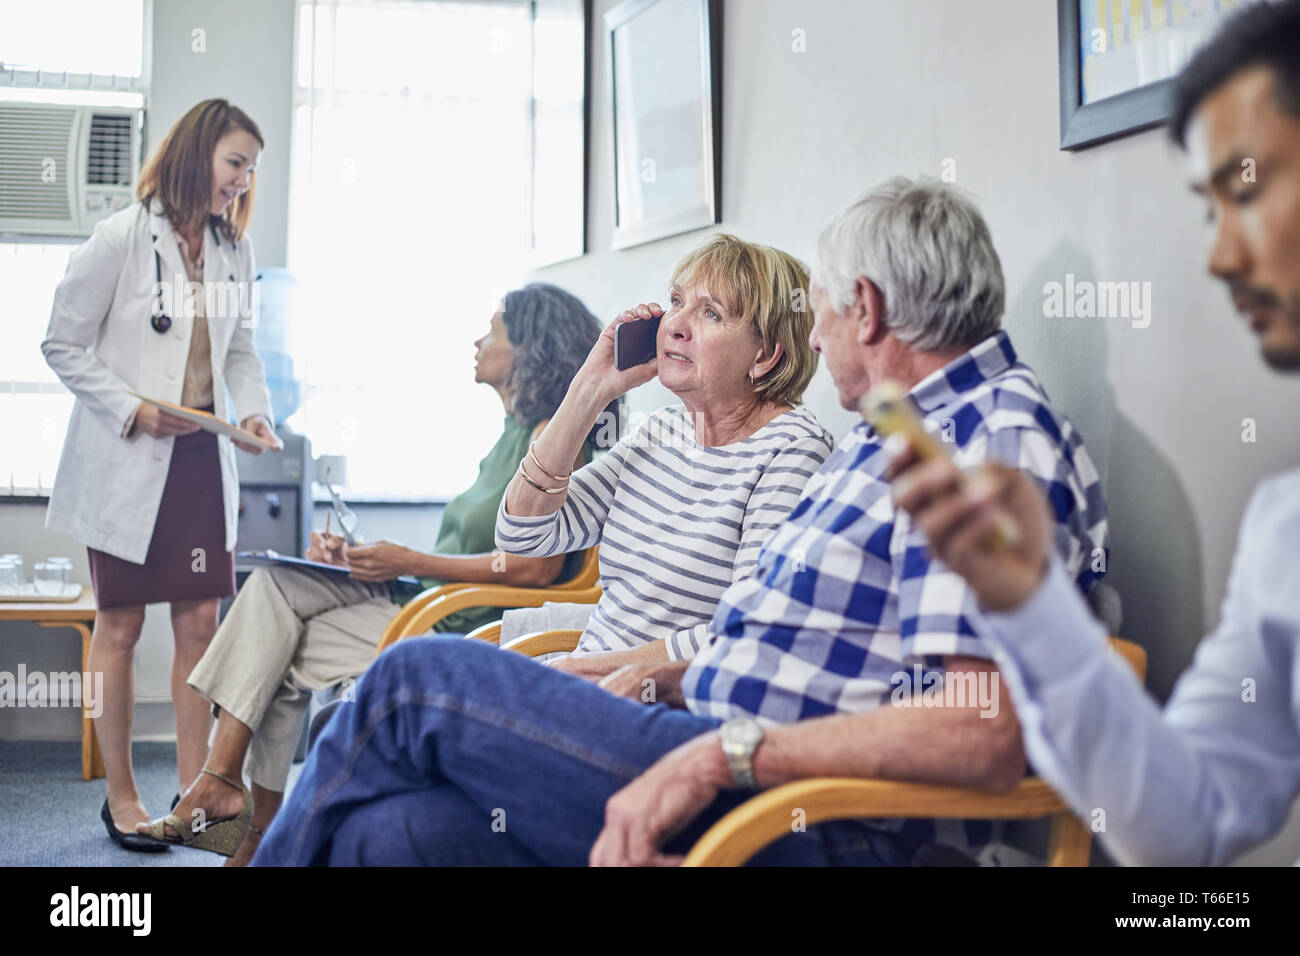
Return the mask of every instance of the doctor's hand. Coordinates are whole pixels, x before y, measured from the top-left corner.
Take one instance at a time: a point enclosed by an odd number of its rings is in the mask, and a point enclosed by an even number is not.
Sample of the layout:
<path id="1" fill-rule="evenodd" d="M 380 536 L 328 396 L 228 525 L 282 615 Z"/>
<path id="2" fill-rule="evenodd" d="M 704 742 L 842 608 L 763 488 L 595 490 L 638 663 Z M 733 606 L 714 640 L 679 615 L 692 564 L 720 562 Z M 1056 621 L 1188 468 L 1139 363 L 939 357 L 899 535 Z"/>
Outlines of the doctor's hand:
<path id="1" fill-rule="evenodd" d="M 278 451 L 283 449 L 283 443 L 276 434 L 268 420 L 263 415 L 255 415 L 242 420 L 240 427 L 274 446 L 272 450 Z M 247 452 L 254 454 L 260 454 L 265 450 L 260 446 L 233 440 L 237 446 Z"/>
<path id="2" fill-rule="evenodd" d="M 185 419 L 172 415 L 153 405 L 142 403 L 137 410 L 132 431 L 138 429 L 155 438 L 163 438 L 190 434 L 199 431 L 199 426 Z"/>
<path id="3" fill-rule="evenodd" d="M 346 561 L 351 568 L 353 578 L 365 582 L 380 582 L 392 580 L 412 572 L 418 560 L 417 554 L 404 546 L 388 542 L 380 542 L 371 544 L 348 546 L 345 550 Z"/>

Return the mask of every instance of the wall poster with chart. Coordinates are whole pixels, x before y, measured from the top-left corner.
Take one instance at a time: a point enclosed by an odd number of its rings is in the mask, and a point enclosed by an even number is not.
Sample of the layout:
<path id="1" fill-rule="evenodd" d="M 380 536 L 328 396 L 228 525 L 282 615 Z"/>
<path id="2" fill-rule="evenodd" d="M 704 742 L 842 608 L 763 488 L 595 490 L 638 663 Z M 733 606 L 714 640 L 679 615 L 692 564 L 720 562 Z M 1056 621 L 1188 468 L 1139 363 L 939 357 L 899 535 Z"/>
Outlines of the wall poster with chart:
<path id="1" fill-rule="evenodd" d="M 1078 149 L 1157 125 L 1169 117 L 1172 80 L 1196 51 L 1234 11 L 1259 0 L 1058 0 L 1058 33 L 1061 134 L 1060 149 Z"/>

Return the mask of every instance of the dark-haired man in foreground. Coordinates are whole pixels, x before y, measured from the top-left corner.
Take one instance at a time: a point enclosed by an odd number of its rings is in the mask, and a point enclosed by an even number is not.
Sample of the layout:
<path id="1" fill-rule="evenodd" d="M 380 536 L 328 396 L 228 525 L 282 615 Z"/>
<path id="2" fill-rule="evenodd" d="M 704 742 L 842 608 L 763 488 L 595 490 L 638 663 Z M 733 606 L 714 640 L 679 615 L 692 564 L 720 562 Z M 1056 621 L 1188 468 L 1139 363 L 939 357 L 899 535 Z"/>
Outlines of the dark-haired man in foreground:
<path id="1" fill-rule="evenodd" d="M 1011 686 L 1030 761 L 1079 814 L 1106 813 L 1102 842 L 1120 861 L 1131 864 L 1222 865 L 1278 832 L 1300 790 L 1300 469 L 1269 479 L 1258 487 L 1244 515 L 1219 628 L 1200 645 L 1192 667 L 1181 677 L 1163 713 L 1113 654 L 1045 544 L 1046 520 L 1041 497 L 1014 469 L 990 467 L 991 483 L 979 492 L 962 485 L 951 463 L 938 462 L 903 471 L 894 488 L 899 505 L 913 512 L 939 557 L 972 585 L 989 615 L 985 620 L 1003 674 Z M 1278 371 L 1300 372 L 1300 1 L 1253 6 L 1230 21 L 1220 35 L 1197 55 L 1179 80 L 1171 133 L 1190 155 L 1194 191 L 1208 202 L 1216 230 L 1208 271 L 1225 282 L 1235 304 L 1259 339 L 1264 362 Z M 1020 548 L 993 555 L 976 544 L 989 527 L 1009 516 L 1026 530 Z"/>

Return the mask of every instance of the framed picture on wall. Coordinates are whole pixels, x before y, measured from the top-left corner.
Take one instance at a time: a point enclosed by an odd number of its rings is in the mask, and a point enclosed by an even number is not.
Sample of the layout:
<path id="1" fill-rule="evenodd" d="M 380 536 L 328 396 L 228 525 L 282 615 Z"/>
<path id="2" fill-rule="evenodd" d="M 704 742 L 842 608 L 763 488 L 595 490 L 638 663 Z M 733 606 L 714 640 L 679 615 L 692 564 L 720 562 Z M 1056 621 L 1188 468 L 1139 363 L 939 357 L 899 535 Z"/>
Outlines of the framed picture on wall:
<path id="1" fill-rule="evenodd" d="M 1160 124 L 1169 117 L 1172 80 L 1196 51 L 1233 11 L 1258 0 L 1057 0 L 1059 61 L 1061 150 L 1079 149 Z"/>
<path id="2" fill-rule="evenodd" d="M 614 157 L 615 218 L 612 247 L 621 249 L 708 226 L 721 221 L 721 58 L 722 0 L 626 0 L 605 13 L 605 41 L 611 98 Z"/>
<path id="3" fill-rule="evenodd" d="M 585 255 L 587 248 L 585 199 L 588 185 L 587 143 L 589 138 L 591 57 L 588 42 L 592 0 L 531 0 L 532 37 L 530 116 L 530 154 L 528 267 L 536 268 Z"/>

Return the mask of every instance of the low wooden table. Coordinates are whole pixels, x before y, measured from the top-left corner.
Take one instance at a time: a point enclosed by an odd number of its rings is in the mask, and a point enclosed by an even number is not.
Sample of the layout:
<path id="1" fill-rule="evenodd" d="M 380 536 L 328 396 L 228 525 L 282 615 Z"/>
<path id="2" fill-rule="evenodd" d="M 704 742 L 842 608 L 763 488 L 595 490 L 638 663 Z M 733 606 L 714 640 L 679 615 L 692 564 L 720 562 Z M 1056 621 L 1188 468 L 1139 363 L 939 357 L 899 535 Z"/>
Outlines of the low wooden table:
<path id="1" fill-rule="evenodd" d="M 83 677 L 88 671 L 88 658 L 92 629 L 97 611 L 92 590 L 85 587 L 77 601 L 51 602 L 0 602 L 0 621 L 31 621 L 43 627 L 72 628 L 82 636 L 81 667 Z M 105 777 L 105 771 L 92 719 L 83 708 L 82 725 L 82 780 Z"/>

